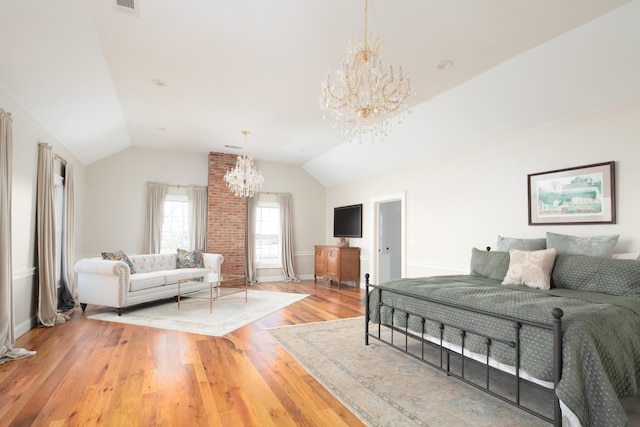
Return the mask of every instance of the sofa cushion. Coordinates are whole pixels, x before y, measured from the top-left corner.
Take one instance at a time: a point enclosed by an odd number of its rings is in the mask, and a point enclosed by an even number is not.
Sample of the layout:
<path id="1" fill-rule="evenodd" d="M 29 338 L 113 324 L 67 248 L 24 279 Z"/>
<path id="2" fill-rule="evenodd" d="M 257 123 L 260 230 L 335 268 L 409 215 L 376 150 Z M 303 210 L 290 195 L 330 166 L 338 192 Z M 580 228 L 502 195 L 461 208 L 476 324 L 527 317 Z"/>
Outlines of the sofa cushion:
<path id="1" fill-rule="evenodd" d="M 196 250 L 192 251 L 189 250 L 177 249 L 177 262 L 176 268 L 180 269 L 183 268 L 204 268 L 204 264 L 202 252 Z"/>
<path id="2" fill-rule="evenodd" d="M 130 274 L 135 274 L 136 270 L 131 260 L 127 254 L 123 250 L 119 250 L 116 252 L 102 252 L 101 255 L 104 260 L 121 261 L 125 262 L 129 266 Z"/>
<path id="3" fill-rule="evenodd" d="M 154 272 L 143 273 L 139 273 L 130 276 L 130 291 L 132 292 L 166 285 L 165 272 L 163 271 L 152 271 Z"/>
<path id="4" fill-rule="evenodd" d="M 172 270 L 168 270 L 164 271 L 166 284 L 174 284 L 178 282 L 178 280 L 193 279 L 201 279 L 197 281 L 202 281 L 202 277 L 208 274 L 213 272 L 213 270 L 204 268 L 182 268 L 180 269 Z"/>
<path id="5" fill-rule="evenodd" d="M 174 284 L 181 280 L 192 279 L 193 275 L 190 269 L 177 269 L 175 270 L 167 270 L 163 272 L 165 275 L 165 284 Z"/>
<path id="6" fill-rule="evenodd" d="M 130 256 L 131 260 L 135 267 L 138 273 L 146 273 L 156 271 L 176 269 L 176 254 L 174 253 L 164 254 L 152 254 L 134 255 Z"/>

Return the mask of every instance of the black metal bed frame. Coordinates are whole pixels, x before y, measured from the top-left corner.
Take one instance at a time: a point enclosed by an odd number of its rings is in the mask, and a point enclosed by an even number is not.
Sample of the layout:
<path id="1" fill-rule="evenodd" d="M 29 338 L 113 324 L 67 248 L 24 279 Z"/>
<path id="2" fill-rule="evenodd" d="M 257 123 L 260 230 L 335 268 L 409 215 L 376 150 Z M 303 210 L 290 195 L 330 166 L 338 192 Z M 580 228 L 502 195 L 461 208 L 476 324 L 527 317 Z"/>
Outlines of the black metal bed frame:
<path id="1" fill-rule="evenodd" d="M 552 313 L 553 319 L 550 324 L 539 323 L 493 313 L 462 305 L 444 302 L 394 289 L 390 289 L 380 285 L 373 285 L 369 283 L 370 274 L 365 274 L 366 300 L 365 331 L 365 344 L 369 346 L 369 337 L 373 338 L 433 367 L 497 398 L 559 427 L 563 424 L 558 397 L 554 395 L 553 419 L 547 416 L 521 404 L 520 395 L 521 381 L 527 381 L 521 377 L 520 372 L 521 349 L 520 344 L 520 331 L 523 325 L 553 331 L 553 376 L 554 390 L 560 382 L 562 362 L 562 343 L 561 320 L 564 313 L 560 308 L 553 308 Z M 405 296 L 466 311 L 512 322 L 514 326 L 514 339 L 510 341 L 490 336 L 482 332 L 469 329 L 465 329 L 449 324 L 443 319 L 430 318 L 428 313 L 414 313 L 386 304 L 382 301 L 382 291 Z M 502 343 L 514 349 L 515 374 L 505 373 L 514 377 L 515 381 L 515 398 L 511 399 L 490 389 L 490 349 L 493 342 Z M 391 309 L 391 325 L 384 325 L 380 322 L 377 326 L 377 334 L 369 331 L 370 317 L 369 311 L 370 295 L 376 289 L 378 293 L 378 318 L 381 319 L 381 310 L 384 305 Z M 482 338 L 486 346 L 486 360 L 482 363 L 465 355 L 465 337 L 469 335 L 474 335 Z M 466 378 L 464 367 L 465 360 L 481 363 L 486 369 L 484 386 Z M 450 328 L 458 331 L 461 336 L 461 354 L 442 346 L 445 328 Z M 439 323 L 439 345 L 425 338 L 425 321 Z M 425 359 L 424 344 L 440 348 L 440 364 Z M 462 373 L 458 374 L 450 370 L 449 358 L 452 353 L 460 356 Z M 422 334 L 418 335 L 409 331 L 409 320 L 411 316 L 420 319 L 422 326 Z M 420 355 L 409 352 L 409 336 L 422 344 L 422 351 Z M 396 312 L 403 313 L 406 320 L 404 328 L 395 326 L 393 320 Z M 394 344 L 394 332 L 404 336 L 404 346 Z M 388 328 L 390 336 L 388 340 L 382 337 L 382 327 Z M 443 358 L 446 362 L 443 367 Z"/>

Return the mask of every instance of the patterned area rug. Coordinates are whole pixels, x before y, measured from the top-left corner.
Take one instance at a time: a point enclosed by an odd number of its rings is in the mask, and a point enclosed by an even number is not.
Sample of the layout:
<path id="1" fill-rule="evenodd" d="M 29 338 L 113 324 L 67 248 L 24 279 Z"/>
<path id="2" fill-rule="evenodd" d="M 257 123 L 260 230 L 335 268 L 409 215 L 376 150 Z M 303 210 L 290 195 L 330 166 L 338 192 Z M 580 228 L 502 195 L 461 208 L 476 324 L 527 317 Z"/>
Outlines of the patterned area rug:
<path id="1" fill-rule="evenodd" d="M 546 422 L 445 374 L 375 340 L 370 340 L 370 346 L 364 346 L 364 318 L 349 319 L 268 329 L 269 333 L 322 384 L 366 424 L 372 426 L 550 426 Z M 542 391 L 535 387 L 522 392 L 528 394 L 527 403 L 536 408 L 552 408 L 552 395 L 546 390 Z M 512 383 L 504 383 L 498 378 L 498 388 Z"/>
<path id="2" fill-rule="evenodd" d="M 244 292 L 222 297 L 213 303 L 213 311 L 209 312 L 209 299 L 184 298 L 178 310 L 177 302 L 164 302 L 125 309 L 122 316 L 118 316 L 114 309 L 87 317 L 94 319 L 188 332 L 213 336 L 223 336 L 279 310 L 308 296 L 307 294 L 302 294 L 249 290 L 246 303 Z"/>

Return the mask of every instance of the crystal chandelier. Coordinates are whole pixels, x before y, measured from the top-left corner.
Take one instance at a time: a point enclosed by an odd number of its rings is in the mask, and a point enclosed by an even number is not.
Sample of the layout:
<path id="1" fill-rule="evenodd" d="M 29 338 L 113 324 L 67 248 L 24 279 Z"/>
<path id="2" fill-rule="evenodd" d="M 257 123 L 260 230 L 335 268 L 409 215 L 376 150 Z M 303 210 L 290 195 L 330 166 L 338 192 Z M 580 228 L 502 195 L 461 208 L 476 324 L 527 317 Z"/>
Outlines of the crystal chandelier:
<path id="1" fill-rule="evenodd" d="M 329 74 L 322 90 L 322 97 L 321 101 L 323 109 L 331 111 L 333 116 L 333 127 L 339 127 L 344 138 L 348 141 L 356 139 L 361 142 L 364 135 L 369 135 L 372 141 L 376 138 L 382 141 L 387 137 L 391 129 L 391 119 L 395 114 L 400 123 L 408 111 L 408 101 L 412 94 L 409 77 L 404 75 L 401 65 L 395 73 L 392 65 L 387 69 L 383 67 L 380 51 L 381 42 L 378 38 L 372 42 L 368 30 L 368 1 L 365 1 L 364 38 L 356 42 L 350 41 L 342 69 L 337 71 L 335 84 L 331 85 L 331 80 Z"/>
<path id="2" fill-rule="evenodd" d="M 238 155 L 234 168 L 227 171 L 224 177 L 227 187 L 233 192 L 236 197 L 253 197 L 255 193 L 261 189 L 264 181 L 260 171 L 256 170 L 254 166 L 252 157 L 244 155 Z M 247 136 L 249 132 L 245 130 L 241 132 L 245 135 L 245 146 Z"/>

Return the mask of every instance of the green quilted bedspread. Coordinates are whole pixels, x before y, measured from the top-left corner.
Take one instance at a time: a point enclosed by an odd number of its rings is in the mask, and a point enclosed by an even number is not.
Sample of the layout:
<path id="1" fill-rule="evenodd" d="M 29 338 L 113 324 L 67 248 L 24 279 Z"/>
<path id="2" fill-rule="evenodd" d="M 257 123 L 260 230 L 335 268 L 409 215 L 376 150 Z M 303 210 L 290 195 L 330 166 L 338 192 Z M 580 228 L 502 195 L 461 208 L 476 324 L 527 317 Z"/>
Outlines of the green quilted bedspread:
<path id="1" fill-rule="evenodd" d="M 628 420 L 618 398 L 636 394 L 640 380 L 640 297 L 622 297 L 598 293 L 561 289 L 542 291 L 521 286 L 505 286 L 494 280 L 464 275 L 392 280 L 383 284 L 384 287 L 427 297 L 538 323 L 552 324 L 551 310 L 555 307 L 562 308 L 563 354 L 562 376 L 556 391 L 557 396 L 575 413 L 583 426 L 624 426 Z M 428 317 L 459 327 L 486 332 L 490 335 L 508 341 L 514 341 L 514 323 L 382 291 L 382 302 L 415 313 L 428 313 Z M 521 369 L 538 379 L 553 381 L 552 331 L 524 325 L 521 330 Z M 515 365 L 513 350 L 502 344 L 494 343 L 491 347 L 491 357 L 500 362 Z M 469 334 L 465 339 L 465 348 L 480 354 L 486 354 L 484 339 Z M 378 293 L 375 289 L 370 296 L 370 320 L 376 323 L 380 321 L 377 311 Z M 457 344 L 462 343 L 459 332 L 445 329 L 444 340 Z M 439 323 L 426 322 L 426 333 L 439 337 Z M 418 332 L 422 328 L 420 318 L 409 317 L 409 328 Z M 396 311 L 393 324 L 403 328 L 406 324 L 404 315 Z M 390 324 L 390 309 L 383 307 L 381 314 L 383 324 Z"/>

